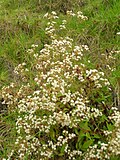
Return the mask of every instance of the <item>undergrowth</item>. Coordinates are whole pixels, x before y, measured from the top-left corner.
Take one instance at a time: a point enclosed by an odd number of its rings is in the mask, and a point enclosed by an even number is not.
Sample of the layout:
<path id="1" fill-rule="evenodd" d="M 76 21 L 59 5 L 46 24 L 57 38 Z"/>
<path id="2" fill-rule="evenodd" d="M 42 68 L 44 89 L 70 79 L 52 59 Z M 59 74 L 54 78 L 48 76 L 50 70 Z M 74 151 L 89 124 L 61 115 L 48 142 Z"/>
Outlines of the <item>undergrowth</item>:
<path id="1" fill-rule="evenodd" d="M 7 105 L 8 109 L 8 116 L 13 112 L 15 116 L 11 117 L 13 122 L 15 121 L 13 128 L 15 128 L 8 133 L 15 136 L 12 144 L 4 140 L 2 144 L 2 149 L 1 153 L 5 159 L 49 159 L 84 159 L 84 160 L 96 158 L 97 159 L 109 159 L 113 156 L 118 156 L 120 151 L 119 150 L 120 146 L 119 139 L 119 132 L 120 114 L 116 107 L 111 104 L 112 100 L 112 89 L 110 84 L 103 71 L 100 71 L 92 66 L 90 59 L 83 59 L 90 53 L 88 45 L 76 45 L 72 38 L 68 37 L 67 34 L 71 31 L 67 29 L 67 23 L 74 19 L 78 20 L 79 25 L 88 18 L 80 12 L 75 13 L 71 11 L 67 11 L 67 18 L 62 20 L 60 25 L 59 18 L 54 10 L 51 14 L 47 13 L 43 17 L 48 19 L 48 21 L 45 30 L 50 40 L 49 44 L 45 44 L 43 49 L 41 49 L 39 53 L 37 50 L 38 45 L 33 44 L 30 49 L 27 50 L 29 60 L 18 65 L 14 70 L 14 81 L 8 86 L 2 88 L 1 92 L 2 100 L 3 98 L 2 104 Z M 114 58 L 111 54 L 107 59 L 114 61 Z M 116 70 L 113 65 L 109 69 L 112 71 Z M 4 144 L 9 147 L 9 150 L 5 150 Z M 6 123 L 6 127 L 11 125 Z M 4 124 L 4 117 L 3 122 Z"/>
<path id="2" fill-rule="evenodd" d="M 7 0 L 1 1 L 1 5 L 4 9 L 0 11 L 0 29 L 1 33 L 0 42 L 0 89 L 1 87 L 0 102 L 0 156 L 3 160 L 7 159 L 16 159 L 27 160 L 32 159 L 36 160 L 43 159 L 47 160 L 51 159 L 68 160 L 66 159 L 81 160 L 108 159 L 115 160 L 119 159 L 120 153 L 120 115 L 119 111 L 120 101 L 120 71 L 119 30 L 119 8 L 120 4 L 118 0 L 110 0 L 90 1 L 92 0 L 80 1 L 76 0 L 72 1 L 45 1 L 30 0 L 14 1 Z M 85 17 L 79 10 L 80 8 L 86 15 Z"/>

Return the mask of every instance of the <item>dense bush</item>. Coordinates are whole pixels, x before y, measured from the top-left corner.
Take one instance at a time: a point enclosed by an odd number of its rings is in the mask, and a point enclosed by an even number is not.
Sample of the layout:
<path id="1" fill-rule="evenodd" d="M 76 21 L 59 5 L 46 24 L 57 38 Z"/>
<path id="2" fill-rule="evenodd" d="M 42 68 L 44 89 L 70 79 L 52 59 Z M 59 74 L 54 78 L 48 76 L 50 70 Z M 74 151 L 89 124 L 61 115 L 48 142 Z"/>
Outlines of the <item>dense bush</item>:
<path id="1" fill-rule="evenodd" d="M 18 65 L 14 71 L 15 75 L 15 80 L 8 86 L 2 88 L 1 96 L 4 99 L 3 104 L 7 104 L 8 108 L 8 114 L 15 113 L 17 118 L 15 119 L 16 133 L 15 143 L 12 145 L 11 149 L 4 158 L 11 159 L 31 159 L 40 160 L 57 159 L 65 160 L 69 159 L 76 160 L 110 159 L 111 156 L 120 155 L 120 130 L 119 126 L 120 122 L 120 114 L 116 107 L 111 105 L 112 100 L 111 93 L 112 93 L 110 83 L 105 77 L 104 73 L 92 67 L 90 59 L 87 63 L 90 65 L 84 64 L 84 57 L 89 53 L 89 49 L 87 45 L 81 45 L 77 46 L 74 44 L 74 40 L 69 37 L 64 36 L 60 37 L 60 32 L 67 32 L 66 28 L 67 20 L 63 19 L 63 21 L 58 25 L 57 21 L 59 18 L 54 11 L 50 14 L 45 14 L 44 18 L 48 18 L 46 33 L 51 39 L 51 44 L 45 44 L 43 49 L 39 52 L 37 50 L 38 45 L 32 45 L 31 49 L 28 49 L 27 53 L 29 56 L 29 61 Z M 73 13 L 72 11 L 68 11 L 68 20 L 70 17 L 78 19 L 82 24 L 82 21 L 87 20 L 87 17 L 83 16 L 81 12 Z"/>

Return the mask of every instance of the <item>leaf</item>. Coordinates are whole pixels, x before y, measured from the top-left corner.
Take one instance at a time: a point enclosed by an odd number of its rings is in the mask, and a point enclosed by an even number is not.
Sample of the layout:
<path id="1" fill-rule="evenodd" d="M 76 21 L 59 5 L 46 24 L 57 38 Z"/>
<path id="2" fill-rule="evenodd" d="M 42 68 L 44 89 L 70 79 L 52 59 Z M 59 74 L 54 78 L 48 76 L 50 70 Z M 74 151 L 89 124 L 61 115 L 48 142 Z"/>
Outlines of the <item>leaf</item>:
<path id="1" fill-rule="evenodd" d="M 57 155 L 61 156 L 60 157 L 64 155 L 64 153 L 61 153 Z"/>
<path id="2" fill-rule="evenodd" d="M 64 144 L 61 149 L 61 153 L 63 154 L 66 146 L 66 144 Z"/>
<path id="3" fill-rule="evenodd" d="M 78 136 L 78 141 L 79 141 L 85 137 L 86 136 L 84 132 L 81 130 Z"/>
<path id="4" fill-rule="evenodd" d="M 76 143 L 76 148 L 78 151 L 79 147 L 79 143 Z"/>
<path id="5" fill-rule="evenodd" d="M 94 134 L 94 138 L 99 139 L 101 137 L 97 134 Z"/>
<path id="6" fill-rule="evenodd" d="M 82 141 L 83 140 L 79 141 L 78 145 L 79 143 L 79 149 L 83 148 L 82 147 Z"/>
<path id="7" fill-rule="evenodd" d="M 114 127 L 112 124 L 108 124 L 107 122 L 107 127 L 108 131 L 113 131 Z"/>
<path id="8" fill-rule="evenodd" d="M 101 119 L 100 117 L 100 122 L 103 122 L 108 120 L 106 116 L 104 115 L 102 115 Z"/>
<path id="9" fill-rule="evenodd" d="M 79 124 L 80 128 L 87 131 L 91 131 L 91 130 L 88 126 L 88 122 L 86 121 L 87 122 L 82 122 Z"/>
<path id="10" fill-rule="evenodd" d="M 79 134 L 79 133 L 77 129 L 75 127 L 75 132 L 78 136 Z"/>
<path id="11" fill-rule="evenodd" d="M 89 140 L 85 142 L 82 147 L 83 150 L 88 148 L 89 146 L 93 144 L 93 140 Z"/>
<path id="12" fill-rule="evenodd" d="M 88 131 L 86 134 L 87 139 L 88 138 L 91 139 L 91 137 Z"/>
<path id="13" fill-rule="evenodd" d="M 84 137 L 87 135 L 81 130 L 78 134 L 78 139 L 76 145 L 76 149 L 80 149 L 82 146 L 84 139 Z"/>
<path id="14" fill-rule="evenodd" d="M 50 135 L 51 139 L 55 140 L 55 132 L 52 128 L 50 131 Z"/>

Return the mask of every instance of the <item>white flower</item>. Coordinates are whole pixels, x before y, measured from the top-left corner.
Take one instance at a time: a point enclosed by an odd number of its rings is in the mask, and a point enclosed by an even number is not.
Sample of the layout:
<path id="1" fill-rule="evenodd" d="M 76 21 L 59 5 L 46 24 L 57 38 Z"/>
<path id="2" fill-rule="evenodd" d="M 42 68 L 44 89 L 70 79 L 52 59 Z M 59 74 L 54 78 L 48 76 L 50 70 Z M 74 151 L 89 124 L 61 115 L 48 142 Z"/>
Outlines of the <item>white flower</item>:
<path id="1" fill-rule="evenodd" d="M 44 16 L 44 18 L 47 18 L 49 14 L 47 12 Z"/>
<path id="2" fill-rule="evenodd" d="M 117 32 L 117 35 L 120 35 L 120 32 Z"/>

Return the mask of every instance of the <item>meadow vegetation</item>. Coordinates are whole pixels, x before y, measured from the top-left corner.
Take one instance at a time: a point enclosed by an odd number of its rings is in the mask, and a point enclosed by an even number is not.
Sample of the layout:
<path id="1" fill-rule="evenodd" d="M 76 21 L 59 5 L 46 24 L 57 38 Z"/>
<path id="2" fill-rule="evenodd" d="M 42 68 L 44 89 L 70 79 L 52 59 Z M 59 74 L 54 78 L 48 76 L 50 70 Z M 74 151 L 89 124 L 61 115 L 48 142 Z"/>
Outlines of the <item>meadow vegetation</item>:
<path id="1" fill-rule="evenodd" d="M 13 160 L 11 159 L 29 160 L 104 160 L 102 159 L 118 160 L 120 156 L 120 65 L 120 11 L 119 13 L 120 4 L 119 0 L 44 0 L 1 0 L 0 5 L 0 90 L 0 156 L 2 160 Z"/>

